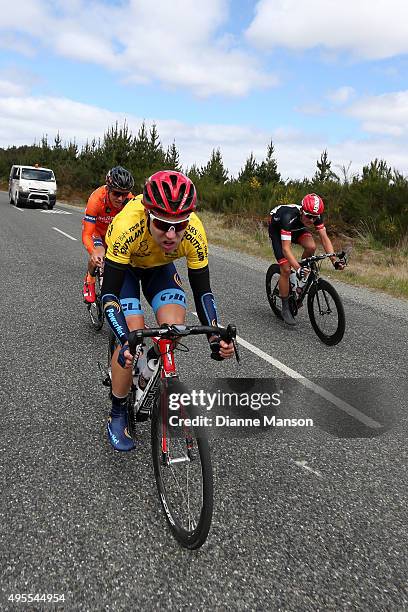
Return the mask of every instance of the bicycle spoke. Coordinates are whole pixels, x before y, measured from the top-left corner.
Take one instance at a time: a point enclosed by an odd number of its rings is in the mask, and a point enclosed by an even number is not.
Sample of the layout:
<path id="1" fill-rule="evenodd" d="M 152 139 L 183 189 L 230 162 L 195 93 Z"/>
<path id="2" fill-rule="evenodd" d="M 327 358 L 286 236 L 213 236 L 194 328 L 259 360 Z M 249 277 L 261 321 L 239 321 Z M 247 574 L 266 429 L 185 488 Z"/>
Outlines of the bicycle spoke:
<path id="1" fill-rule="evenodd" d="M 180 512 L 183 516 L 183 509 L 188 521 L 188 526 L 189 530 L 194 529 L 198 521 L 194 519 L 191 496 L 191 490 L 194 486 L 194 482 L 192 476 L 192 472 L 191 461 L 188 456 L 188 453 L 181 448 L 182 442 L 178 445 L 167 440 L 168 452 L 168 458 L 167 467 L 177 490 L 181 498 L 181 502 L 179 506 Z M 185 458 L 187 461 L 171 463 L 172 459 L 181 459 Z M 200 497 L 200 507 L 202 501 Z M 168 482 L 168 488 L 171 486 Z"/>

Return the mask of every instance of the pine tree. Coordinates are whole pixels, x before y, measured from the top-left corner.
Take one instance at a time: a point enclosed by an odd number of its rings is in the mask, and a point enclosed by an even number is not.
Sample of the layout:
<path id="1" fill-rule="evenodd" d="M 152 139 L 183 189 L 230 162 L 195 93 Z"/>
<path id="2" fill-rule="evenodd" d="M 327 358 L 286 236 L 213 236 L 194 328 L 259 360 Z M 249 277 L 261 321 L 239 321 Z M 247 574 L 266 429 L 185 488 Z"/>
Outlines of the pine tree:
<path id="1" fill-rule="evenodd" d="M 260 182 L 264 185 L 270 183 L 279 183 L 281 180 L 281 176 L 277 168 L 277 162 L 274 156 L 274 146 L 272 140 L 271 140 L 267 148 L 267 155 L 265 160 L 259 164 L 258 169 L 257 176 Z"/>
<path id="2" fill-rule="evenodd" d="M 54 150 L 61 150 L 62 148 L 62 141 L 58 130 L 56 137 L 55 135 L 54 144 Z"/>
<path id="3" fill-rule="evenodd" d="M 168 147 L 165 157 L 165 167 L 172 170 L 181 171 L 181 168 L 179 158 L 179 153 L 177 149 L 174 140 L 172 145 Z"/>
<path id="4" fill-rule="evenodd" d="M 127 125 L 126 120 L 120 129 L 117 121 L 115 125 L 108 129 L 104 135 L 102 149 L 101 153 L 105 161 L 106 167 L 111 167 L 119 165 L 126 166 L 128 161 L 132 142 L 132 136 Z"/>
<path id="5" fill-rule="evenodd" d="M 256 161 L 252 152 L 251 153 L 249 158 L 248 158 L 244 167 L 238 174 L 238 181 L 241 183 L 248 183 L 255 177 L 257 177 L 258 171 L 258 165 Z"/>
<path id="6" fill-rule="evenodd" d="M 187 176 L 190 178 L 193 183 L 197 183 L 199 181 L 200 177 L 201 176 L 200 171 L 196 164 L 193 164 L 187 172 Z"/>
<path id="7" fill-rule="evenodd" d="M 145 122 L 143 121 L 133 142 L 131 154 L 130 159 L 131 157 L 130 165 L 137 170 L 139 175 L 147 175 L 149 166 L 149 136 L 146 127 Z"/>
<path id="8" fill-rule="evenodd" d="M 326 148 L 322 153 L 320 159 L 316 163 L 318 169 L 314 177 L 314 181 L 323 183 L 331 179 L 339 180 L 337 175 L 331 171 L 331 161 L 329 161 L 328 156 Z"/>
<path id="9" fill-rule="evenodd" d="M 165 156 L 160 140 L 156 124 L 153 124 L 150 130 L 150 138 L 148 142 L 148 168 L 151 170 L 156 171 L 160 169 L 163 165 L 165 160 Z"/>
<path id="10" fill-rule="evenodd" d="M 200 173 L 201 178 L 207 178 L 211 179 L 214 183 L 219 184 L 223 184 L 227 181 L 228 177 L 228 170 L 224 166 L 221 153 L 219 148 L 213 150 L 210 159 L 206 166 L 201 168 Z"/>

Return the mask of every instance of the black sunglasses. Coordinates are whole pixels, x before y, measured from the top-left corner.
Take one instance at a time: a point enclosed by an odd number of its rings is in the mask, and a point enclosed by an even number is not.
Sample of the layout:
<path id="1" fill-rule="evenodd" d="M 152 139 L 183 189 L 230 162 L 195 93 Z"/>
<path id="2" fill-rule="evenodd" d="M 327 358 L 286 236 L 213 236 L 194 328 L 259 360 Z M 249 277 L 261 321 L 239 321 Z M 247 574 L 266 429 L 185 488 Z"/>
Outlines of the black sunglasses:
<path id="1" fill-rule="evenodd" d="M 110 191 L 114 197 L 118 198 L 124 196 L 122 197 L 127 197 L 129 192 L 125 192 L 117 190 L 115 190 L 111 189 Z"/>

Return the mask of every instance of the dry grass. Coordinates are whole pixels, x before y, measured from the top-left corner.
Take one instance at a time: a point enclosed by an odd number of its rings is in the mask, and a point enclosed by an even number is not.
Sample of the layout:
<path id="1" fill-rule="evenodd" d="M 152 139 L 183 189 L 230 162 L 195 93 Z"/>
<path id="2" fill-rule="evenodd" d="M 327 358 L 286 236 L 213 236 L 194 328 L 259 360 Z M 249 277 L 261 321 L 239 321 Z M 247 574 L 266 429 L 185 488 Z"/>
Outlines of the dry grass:
<path id="1" fill-rule="evenodd" d="M 373 248 L 369 245 L 373 242 L 369 237 L 362 236 L 354 238 L 341 234 L 337 236 L 331 236 L 335 250 L 341 250 L 345 248 L 351 250 L 348 268 L 338 275 L 338 279 L 357 286 L 364 286 L 382 291 L 393 296 L 408 299 L 408 258 L 406 244 L 401 243 L 400 248 Z M 260 219 L 245 219 L 239 216 L 231 216 L 200 210 L 199 214 L 204 224 L 210 243 L 230 248 L 274 262 L 266 224 Z M 332 273 L 331 263 L 325 262 L 323 268 Z M 294 249 L 299 257 L 301 250 L 295 245 Z"/>

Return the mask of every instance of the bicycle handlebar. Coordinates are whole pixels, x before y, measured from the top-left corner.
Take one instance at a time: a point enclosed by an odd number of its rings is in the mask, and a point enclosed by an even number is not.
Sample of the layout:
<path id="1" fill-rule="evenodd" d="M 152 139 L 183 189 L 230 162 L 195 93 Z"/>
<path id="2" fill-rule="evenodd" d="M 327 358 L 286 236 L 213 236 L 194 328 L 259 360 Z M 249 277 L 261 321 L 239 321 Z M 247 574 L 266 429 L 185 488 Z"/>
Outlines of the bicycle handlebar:
<path id="1" fill-rule="evenodd" d="M 343 260 L 347 263 L 347 256 L 344 250 L 338 253 L 327 253 L 319 255 L 314 255 L 300 260 L 299 263 L 301 264 L 308 265 L 313 262 L 318 261 L 334 256 L 338 258 L 339 260 Z"/>
<path id="2" fill-rule="evenodd" d="M 134 355 L 136 351 L 136 347 L 143 343 L 143 338 L 154 337 L 163 338 L 173 340 L 190 335 L 211 334 L 215 334 L 219 335 L 221 339 L 227 342 L 235 341 L 236 335 L 236 326 L 229 324 L 226 328 L 215 326 L 190 326 L 174 324 L 172 325 L 164 324 L 159 328 L 154 328 L 140 329 L 130 332 L 128 340 L 130 352 Z"/>

